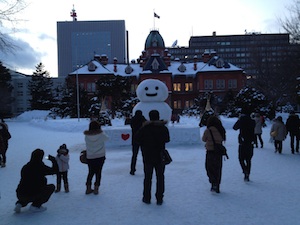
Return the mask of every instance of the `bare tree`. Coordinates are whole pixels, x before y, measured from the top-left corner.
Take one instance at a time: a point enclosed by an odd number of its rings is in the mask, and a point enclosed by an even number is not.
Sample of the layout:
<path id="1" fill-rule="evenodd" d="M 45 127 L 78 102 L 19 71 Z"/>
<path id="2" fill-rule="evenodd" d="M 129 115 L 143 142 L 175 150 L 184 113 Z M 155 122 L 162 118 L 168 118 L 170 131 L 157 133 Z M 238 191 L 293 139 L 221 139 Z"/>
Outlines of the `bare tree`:
<path id="1" fill-rule="evenodd" d="M 289 12 L 289 15 L 284 17 L 285 18 L 279 18 L 279 22 L 282 27 L 286 32 L 290 34 L 291 40 L 294 43 L 300 43 L 300 0 L 294 0 L 293 4 L 290 5 L 286 7 Z"/>
<path id="2" fill-rule="evenodd" d="M 17 14 L 21 11 L 26 8 L 27 4 L 22 0 L 0 0 L 0 51 L 5 52 L 14 50 L 17 46 L 14 45 L 11 38 L 10 39 L 9 33 L 15 31 L 15 24 L 21 20 L 17 18 Z"/>

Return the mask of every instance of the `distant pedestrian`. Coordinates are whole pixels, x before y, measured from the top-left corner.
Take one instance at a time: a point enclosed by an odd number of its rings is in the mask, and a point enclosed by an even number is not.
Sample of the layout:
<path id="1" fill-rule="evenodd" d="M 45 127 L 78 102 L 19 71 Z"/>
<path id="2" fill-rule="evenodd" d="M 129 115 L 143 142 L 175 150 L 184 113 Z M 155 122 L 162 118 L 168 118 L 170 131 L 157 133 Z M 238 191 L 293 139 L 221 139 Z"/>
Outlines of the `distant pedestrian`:
<path id="1" fill-rule="evenodd" d="M 85 194 L 89 194 L 93 193 L 98 196 L 101 181 L 102 171 L 103 166 L 106 158 L 106 154 L 105 143 L 108 139 L 108 137 L 104 131 L 102 131 L 100 123 L 97 121 L 91 121 L 89 125 L 89 129 L 85 131 L 84 131 L 86 147 L 88 169 L 88 173 L 86 181 L 86 190 Z M 92 184 L 92 180 L 95 175 L 94 189 L 91 188 Z"/>
<path id="2" fill-rule="evenodd" d="M 260 143 L 260 147 L 263 148 L 263 145 L 262 132 L 263 123 L 261 115 L 259 113 L 255 113 L 254 117 L 255 125 L 254 134 L 255 132 L 255 138 L 254 143 L 256 148 L 258 148 L 258 140 Z"/>
<path id="3" fill-rule="evenodd" d="M 1 119 L 0 126 L 0 165 L 2 168 L 6 166 L 7 156 L 6 158 L 6 153 L 8 149 L 8 141 L 11 137 L 11 135 L 8 129 L 8 127 L 6 123 L 5 123 L 3 119 Z"/>
<path id="4" fill-rule="evenodd" d="M 220 187 L 222 172 L 222 155 L 215 152 L 214 145 L 214 140 L 216 144 L 217 143 L 221 143 L 226 140 L 226 131 L 222 124 L 220 120 L 217 116 L 210 116 L 207 121 L 207 127 L 203 134 L 202 139 L 202 140 L 207 143 L 205 144 L 206 150 L 206 157 L 205 166 L 208 178 L 209 178 L 209 182 L 211 183 L 211 191 L 213 191 L 217 193 L 220 193 Z"/>
<path id="5" fill-rule="evenodd" d="M 295 149 L 298 154 L 299 152 L 299 147 L 300 129 L 300 120 L 298 115 L 293 111 L 291 111 L 289 116 L 286 122 L 286 129 L 290 136 L 290 140 L 291 152 L 293 155 L 295 151 Z"/>
<path id="6" fill-rule="evenodd" d="M 69 151 L 67 148 L 66 144 L 62 144 L 57 151 L 56 161 L 57 161 L 59 169 L 59 171 L 57 175 L 57 184 L 55 192 L 60 192 L 61 188 L 61 180 L 63 180 L 64 184 L 64 188 L 66 193 L 70 192 L 69 191 L 68 177 L 69 163 L 69 159 L 70 159 L 69 155 Z"/>
<path id="7" fill-rule="evenodd" d="M 139 144 L 140 142 L 143 157 L 144 169 L 144 184 L 143 197 L 142 201 L 147 204 L 151 204 L 151 192 L 152 182 L 153 170 L 155 170 L 156 176 L 156 195 L 157 205 L 161 205 L 163 202 L 165 187 L 164 174 L 165 166 L 162 160 L 162 154 L 165 148 L 165 143 L 170 142 L 169 129 L 164 125 L 168 122 L 159 120 L 159 112 L 156 110 L 151 110 L 149 114 L 150 121 L 147 121 L 144 126 L 140 129 L 136 135 L 136 139 Z"/>
<path id="8" fill-rule="evenodd" d="M 274 140 L 275 152 L 275 153 L 277 152 L 281 154 L 282 152 L 282 144 L 285 139 L 286 139 L 287 133 L 286 127 L 285 124 L 284 124 L 281 116 L 278 116 L 274 121 L 271 128 L 270 133 Z"/>
<path id="9" fill-rule="evenodd" d="M 133 175 L 135 174 L 136 169 L 136 165 L 138 153 L 140 147 L 139 143 L 135 140 L 135 138 L 137 131 L 141 128 L 143 124 L 146 120 L 144 116 L 142 115 L 142 111 L 140 110 L 136 110 L 135 115 L 132 117 L 130 125 L 132 130 L 132 156 L 131 161 L 130 174 Z"/>
<path id="10" fill-rule="evenodd" d="M 17 196 L 18 200 L 16 203 L 14 211 L 17 213 L 21 213 L 21 208 L 26 206 L 28 203 L 32 202 L 29 210 L 33 212 L 41 212 L 46 210 L 47 208 L 42 206 L 42 204 L 46 203 L 54 192 L 55 188 L 55 184 L 47 184 L 47 180 L 46 175 L 53 175 L 58 173 L 58 166 L 55 157 L 49 155 L 48 158 L 52 163 L 52 167 L 47 166 L 43 163 L 44 151 L 40 149 L 37 149 L 32 152 L 30 161 L 25 165 L 23 167 L 21 171 L 21 178 L 16 191 Z"/>
<path id="11" fill-rule="evenodd" d="M 255 138 L 254 132 L 255 126 L 255 122 L 250 116 L 250 111 L 251 110 L 246 107 L 242 109 L 242 111 L 240 117 L 234 125 L 233 128 L 235 130 L 240 130 L 238 138 L 239 145 L 238 154 L 239 160 L 242 170 L 244 174 L 244 178 L 245 182 L 251 180 L 249 179 L 251 171 L 251 162 L 253 155 L 253 146 Z"/>

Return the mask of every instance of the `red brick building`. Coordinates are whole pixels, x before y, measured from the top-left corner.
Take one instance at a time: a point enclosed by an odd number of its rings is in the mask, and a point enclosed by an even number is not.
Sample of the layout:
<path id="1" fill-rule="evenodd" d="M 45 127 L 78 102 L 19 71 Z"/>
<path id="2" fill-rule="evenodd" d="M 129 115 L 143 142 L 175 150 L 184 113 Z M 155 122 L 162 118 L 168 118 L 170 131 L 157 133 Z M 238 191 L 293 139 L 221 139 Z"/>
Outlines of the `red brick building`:
<path id="1" fill-rule="evenodd" d="M 107 76 L 123 76 L 132 78 L 132 89 L 133 93 L 140 81 L 150 78 L 161 80 L 166 84 L 169 90 L 169 96 L 167 102 L 175 112 L 179 112 L 193 105 L 194 101 L 198 96 L 207 92 L 212 92 L 222 98 L 230 90 L 235 94 L 245 85 L 246 77 L 242 69 L 235 66 L 227 62 L 222 58 L 217 56 L 216 52 L 212 51 L 208 51 L 204 52 L 201 60 L 195 57 L 193 62 L 186 62 L 179 60 L 171 61 L 171 56 L 164 44 L 164 40 L 157 30 L 152 30 L 148 36 L 145 43 L 145 47 L 137 63 L 125 64 L 118 64 L 117 59 L 114 59 L 114 63 L 109 64 L 106 55 L 95 55 L 94 59 L 89 62 L 85 65 L 77 70 L 68 75 L 76 83 L 76 75 L 80 84 L 88 93 L 94 93 L 96 89 L 96 82 L 100 77 Z"/>

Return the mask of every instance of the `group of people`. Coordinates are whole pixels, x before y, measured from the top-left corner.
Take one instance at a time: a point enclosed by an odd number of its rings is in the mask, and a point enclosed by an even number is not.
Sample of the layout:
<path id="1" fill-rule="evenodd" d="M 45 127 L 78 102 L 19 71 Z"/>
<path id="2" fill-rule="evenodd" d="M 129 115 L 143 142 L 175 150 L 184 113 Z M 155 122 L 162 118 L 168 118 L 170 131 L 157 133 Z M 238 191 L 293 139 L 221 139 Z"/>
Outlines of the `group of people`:
<path id="1" fill-rule="evenodd" d="M 22 167 L 21 172 L 21 178 L 16 190 L 17 199 L 14 210 L 17 214 L 21 212 L 21 208 L 26 206 L 31 203 L 29 210 L 33 212 L 41 212 L 47 209 L 42 205 L 48 201 L 53 193 L 61 191 L 61 180 L 63 180 L 65 192 L 69 192 L 68 178 L 69 160 L 69 151 L 65 143 L 58 148 L 56 157 L 49 155 L 46 158 L 52 162 L 52 166 L 47 166 L 43 161 L 45 152 L 41 149 L 37 149 L 32 152 L 30 160 L 27 164 Z M 138 126 L 138 129 L 134 129 L 132 142 L 133 144 L 133 154 L 130 174 L 134 175 L 138 150 L 140 145 L 142 151 L 144 167 L 144 188 L 142 201 L 147 204 L 151 204 L 151 191 L 153 170 L 155 170 L 157 181 L 156 199 L 159 206 L 163 203 L 164 191 L 164 174 L 165 166 L 162 159 L 162 152 L 165 148 L 165 143 L 170 142 L 169 132 L 166 126 L 167 121 L 160 120 L 159 113 L 157 110 L 151 110 L 149 114 L 150 121 L 147 121 L 142 115 L 141 111 L 137 111 L 133 119 L 132 126 Z M 88 174 L 86 180 L 86 189 L 85 194 L 93 194 L 98 195 L 101 182 L 102 169 L 106 158 L 106 152 L 105 143 L 109 138 L 106 133 L 102 130 L 99 122 L 94 120 L 89 123 L 89 128 L 83 132 L 85 138 L 87 163 L 88 167 Z M 54 184 L 48 184 L 46 176 L 57 174 L 57 180 L 56 189 Z M 95 176 L 94 186 L 92 186 L 92 181 Z"/>
<path id="2" fill-rule="evenodd" d="M 286 123 L 283 122 L 283 117 L 279 116 L 275 119 L 274 119 L 270 132 L 271 137 L 273 142 L 274 142 L 275 152 L 281 154 L 282 152 L 283 141 L 285 140 L 288 134 L 289 134 L 290 138 L 290 143 L 291 153 L 294 154 L 295 152 L 299 153 L 300 128 L 300 119 L 298 115 L 293 111 L 291 111 L 289 116 L 287 119 Z"/>
<path id="3" fill-rule="evenodd" d="M 131 121 L 132 135 L 132 155 L 130 169 L 130 174 L 135 176 L 137 156 L 140 147 L 142 152 L 144 176 L 142 201 L 146 204 L 151 204 L 151 194 L 152 180 L 154 169 L 156 174 L 156 191 L 155 196 L 157 205 L 163 204 L 164 193 L 165 189 L 165 179 L 164 175 L 165 167 L 162 156 L 165 146 L 170 140 L 169 129 L 165 126 L 168 121 L 160 120 L 160 116 L 158 110 L 153 110 L 149 112 L 150 121 L 147 121 L 140 110 L 137 110 Z M 59 192 L 61 189 L 61 179 L 64 183 L 65 192 L 69 192 L 68 178 L 69 160 L 68 150 L 65 143 L 58 148 L 56 157 L 49 155 L 48 158 L 52 163 L 52 168 L 43 163 L 44 151 L 38 148 L 32 152 L 30 161 L 21 169 L 21 179 L 16 191 L 18 200 L 15 206 L 15 212 L 19 213 L 24 206 L 31 202 L 30 210 L 34 212 L 39 212 L 47 209 L 41 205 L 48 201 L 53 192 Z M 88 130 L 84 131 L 88 172 L 86 180 L 86 189 L 85 194 L 99 194 L 99 189 L 101 182 L 102 169 L 106 158 L 106 152 L 105 143 L 109 138 L 106 133 L 102 130 L 99 122 L 95 121 L 91 121 Z M 238 141 L 239 145 L 238 150 L 238 157 L 241 168 L 244 175 L 244 181 L 250 181 L 251 165 L 254 146 L 258 147 L 258 140 L 263 148 L 263 141 L 261 137 L 263 122 L 259 114 L 252 118 L 250 109 L 244 107 L 239 118 L 233 126 L 233 130 L 239 130 Z M 201 126 L 206 126 L 202 139 L 205 143 L 206 153 L 205 166 L 211 187 L 212 192 L 220 193 L 220 187 L 222 172 L 222 155 L 215 151 L 215 143 L 222 144 L 226 139 L 226 131 L 222 124 L 221 120 L 214 114 L 210 114 L 204 122 L 202 121 Z M 282 143 L 289 131 L 291 139 L 291 149 L 292 153 L 299 152 L 299 145 L 300 119 L 293 111 L 287 120 L 286 124 L 283 123 L 281 115 L 275 119 L 270 132 L 274 139 L 275 151 L 281 153 L 282 151 Z M 52 175 L 57 174 L 57 185 L 47 184 L 46 175 Z M 92 186 L 93 177 L 95 177 L 94 186 Z"/>

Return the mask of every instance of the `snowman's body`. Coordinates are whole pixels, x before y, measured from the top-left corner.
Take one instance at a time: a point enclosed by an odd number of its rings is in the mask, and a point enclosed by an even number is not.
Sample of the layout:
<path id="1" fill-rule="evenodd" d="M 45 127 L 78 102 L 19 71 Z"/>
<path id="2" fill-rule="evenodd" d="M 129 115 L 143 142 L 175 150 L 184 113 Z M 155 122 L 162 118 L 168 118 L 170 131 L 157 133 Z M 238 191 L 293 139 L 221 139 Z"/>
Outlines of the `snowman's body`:
<path id="1" fill-rule="evenodd" d="M 152 79 L 149 79 L 142 81 L 139 85 L 136 91 L 137 97 L 138 97 L 140 101 L 133 109 L 133 115 L 135 115 L 135 111 L 137 110 L 141 110 L 143 114 L 144 117 L 148 120 L 149 120 L 149 112 L 152 110 L 157 110 L 159 113 L 161 121 L 162 120 L 170 121 L 172 113 L 172 110 L 169 105 L 165 102 L 163 102 L 167 99 L 168 95 L 168 89 L 166 85 L 162 82 L 159 80 Z"/>

